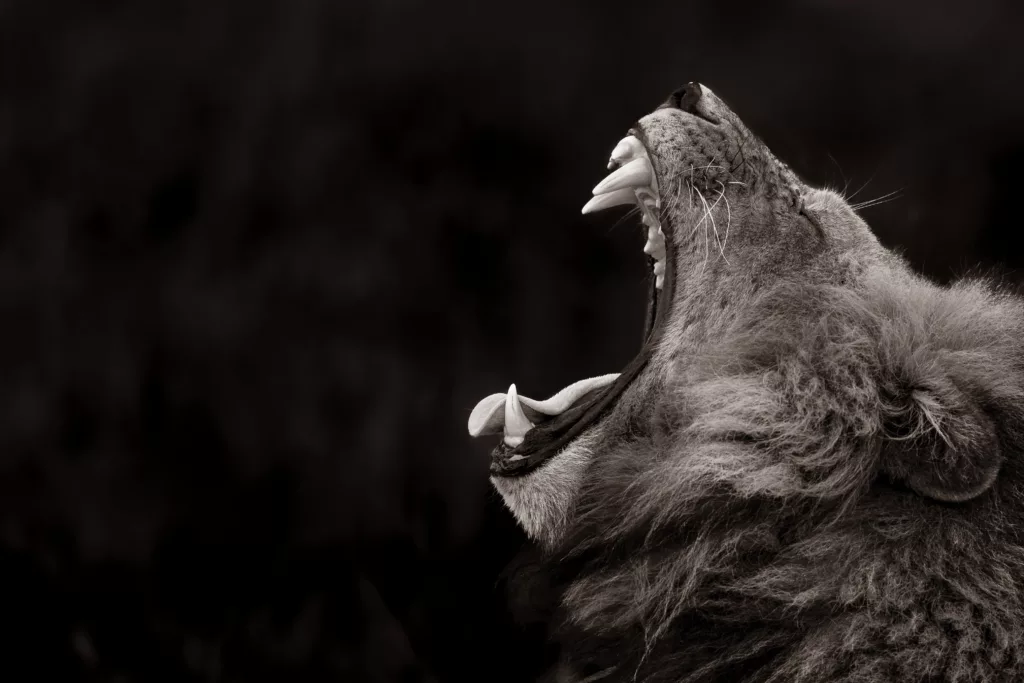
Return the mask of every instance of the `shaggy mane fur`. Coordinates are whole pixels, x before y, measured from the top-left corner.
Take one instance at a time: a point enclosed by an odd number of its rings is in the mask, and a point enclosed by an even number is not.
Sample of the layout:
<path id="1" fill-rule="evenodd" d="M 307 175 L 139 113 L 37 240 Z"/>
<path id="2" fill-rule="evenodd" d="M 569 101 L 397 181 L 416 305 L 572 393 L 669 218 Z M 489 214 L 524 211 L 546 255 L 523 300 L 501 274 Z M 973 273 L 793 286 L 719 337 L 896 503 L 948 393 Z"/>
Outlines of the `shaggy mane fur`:
<path id="1" fill-rule="evenodd" d="M 601 680 L 686 681 L 1024 681 L 1024 512 L 1019 455 L 1024 445 L 1024 308 L 1018 299 L 977 280 L 941 288 L 899 269 L 879 268 L 848 287 L 781 281 L 753 298 L 712 341 L 674 360 L 669 399 L 659 404 L 658 429 L 595 461 L 578 500 L 575 522 L 554 552 L 556 570 L 565 580 L 562 633 L 580 671 Z"/>

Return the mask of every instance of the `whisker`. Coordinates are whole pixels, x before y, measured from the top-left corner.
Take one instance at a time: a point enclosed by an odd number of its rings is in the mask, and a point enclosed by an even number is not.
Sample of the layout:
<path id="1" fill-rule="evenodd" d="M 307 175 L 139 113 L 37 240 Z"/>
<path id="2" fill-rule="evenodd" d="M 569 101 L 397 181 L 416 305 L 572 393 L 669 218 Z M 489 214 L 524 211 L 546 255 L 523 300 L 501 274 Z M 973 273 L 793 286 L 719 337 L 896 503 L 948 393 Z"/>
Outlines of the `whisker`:
<path id="1" fill-rule="evenodd" d="M 713 161 L 705 166 L 696 167 L 691 164 L 689 173 L 692 178 L 694 172 L 698 170 L 702 171 L 706 176 L 709 170 L 719 170 L 728 172 L 730 170 L 724 166 L 714 164 Z M 669 173 L 669 177 L 682 176 L 686 176 L 686 171 L 678 172 L 678 168 Z"/>
<path id="2" fill-rule="evenodd" d="M 851 201 L 863 190 L 868 186 L 875 176 L 877 172 L 871 175 L 868 180 L 857 189 L 853 194 L 848 197 L 845 197 L 846 201 Z"/>
<path id="3" fill-rule="evenodd" d="M 606 234 L 609 234 L 613 231 L 624 221 L 639 214 L 640 210 L 639 206 L 635 206 L 629 210 L 618 219 L 612 225 L 608 230 Z"/>
<path id="4" fill-rule="evenodd" d="M 851 206 L 855 211 L 860 209 L 867 208 L 895 200 L 901 197 L 902 188 L 867 201 L 851 205 Z"/>
<path id="5" fill-rule="evenodd" d="M 846 193 L 849 187 L 850 181 L 845 175 L 839 163 L 832 154 L 828 152 L 828 157 L 832 160 L 844 181 L 844 186 L 842 191 L 840 194 L 846 199 Z"/>
<path id="6" fill-rule="evenodd" d="M 713 156 L 704 170 L 706 176 L 708 171 L 712 168 L 720 169 L 725 168 L 720 166 L 712 166 L 717 158 L 717 154 L 714 158 Z"/>
<path id="7" fill-rule="evenodd" d="M 725 186 L 726 185 L 722 184 L 721 196 L 725 199 L 727 210 L 727 222 L 725 238 L 725 243 L 722 247 L 723 251 L 723 259 L 724 257 L 724 249 L 727 244 L 729 235 L 729 231 L 731 226 L 731 206 L 727 196 L 725 196 Z M 726 261 L 728 263 L 727 258 Z"/>
<path id="8" fill-rule="evenodd" d="M 857 211 L 859 211 L 868 208 L 872 208 L 879 205 L 886 203 L 895 199 L 895 197 L 888 200 L 875 202 L 871 203 L 867 203 L 853 207 Z"/>
<path id="9" fill-rule="evenodd" d="M 728 263 L 728 261 L 724 254 L 724 250 L 720 236 L 717 229 L 717 225 L 714 219 L 713 214 L 714 209 L 718 206 L 724 196 L 724 190 L 715 201 L 708 211 L 708 215 L 710 219 L 712 228 L 714 231 L 716 239 L 716 243 L 719 247 L 720 253 L 723 259 Z"/>
<path id="10" fill-rule="evenodd" d="M 676 179 L 677 188 L 675 193 L 671 198 L 671 208 L 675 208 L 681 205 L 682 201 L 682 189 L 684 178 L 681 176 Z"/>
<path id="11" fill-rule="evenodd" d="M 690 205 L 691 209 L 693 206 L 693 199 L 692 194 L 694 185 L 693 184 L 693 173 L 694 169 L 691 163 L 690 170 L 690 181 L 689 185 Z"/>
<path id="12" fill-rule="evenodd" d="M 701 268 L 701 274 L 703 274 L 709 260 L 709 234 L 707 226 L 707 220 L 710 215 L 710 211 L 706 199 L 697 187 L 692 188 L 696 191 L 705 209 L 705 214 L 695 226 L 695 230 L 701 223 L 705 223 L 705 259 Z"/>

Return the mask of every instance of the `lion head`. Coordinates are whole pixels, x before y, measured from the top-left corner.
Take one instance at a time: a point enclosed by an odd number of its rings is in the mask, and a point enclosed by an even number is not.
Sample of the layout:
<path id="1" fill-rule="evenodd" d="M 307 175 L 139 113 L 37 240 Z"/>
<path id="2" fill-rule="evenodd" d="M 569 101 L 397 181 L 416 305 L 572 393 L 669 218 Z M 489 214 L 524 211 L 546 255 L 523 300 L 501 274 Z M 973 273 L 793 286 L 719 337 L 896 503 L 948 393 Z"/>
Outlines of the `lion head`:
<path id="1" fill-rule="evenodd" d="M 481 400 L 470 418 L 470 433 L 502 435 L 492 455 L 492 482 L 524 529 L 544 546 L 547 564 L 559 583 L 565 681 L 591 675 L 602 680 L 743 681 L 1021 680 L 1024 676 L 1024 483 L 1020 455 L 1024 442 L 1024 308 L 1018 298 L 980 279 L 940 287 L 913 273 L 902 259 L 882 246 L 840 193 L 810 187 L 775 157 L 707 87 L 691 82 L 635 124 L 611 154 L 610 172 L 583 212 L 627 204 L 639 208 L 652 272 L 646 342 L 623 372 L 582 380 L 542 402 L 519 396 L 514 387 Z"/>

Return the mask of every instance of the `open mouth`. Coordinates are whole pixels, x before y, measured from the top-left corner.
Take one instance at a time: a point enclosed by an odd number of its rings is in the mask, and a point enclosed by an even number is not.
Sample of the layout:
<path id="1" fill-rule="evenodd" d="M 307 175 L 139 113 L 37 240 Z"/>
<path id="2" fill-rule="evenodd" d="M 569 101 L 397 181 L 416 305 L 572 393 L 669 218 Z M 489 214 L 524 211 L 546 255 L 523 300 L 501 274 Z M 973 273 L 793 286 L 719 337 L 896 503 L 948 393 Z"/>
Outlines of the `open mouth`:
<path id="1" fill-rule="evenodd" d="M 514 383 L 507 393 L 492 394 L 479 402 L 469 418 L 469 433 L 473 436 L 501 434 L 502 439 L 492 453 L 490 470 L 492 475 L 505 477 L 522 476 L 542 465 L 604 416 L 646 365 L 661 336 L 671 303 L 672 284 L 674 276 L 671 255 L 672 246 L 662 227 L 661 197 L 654 168 L 639 132 L 632 130 L 612 151 L 608 167 L 611 173 L 593 189 L 594 197 L 582 208 L 584 214 L 622 205 L 633 205 L 639 207 L 646 239 L 643 250 L 650 262 L 652 273 L 643 345 L 639 352 L 621 372 L 581 380 L 566 387 L 547 400 L 539 401 L 518 394 Z"/>

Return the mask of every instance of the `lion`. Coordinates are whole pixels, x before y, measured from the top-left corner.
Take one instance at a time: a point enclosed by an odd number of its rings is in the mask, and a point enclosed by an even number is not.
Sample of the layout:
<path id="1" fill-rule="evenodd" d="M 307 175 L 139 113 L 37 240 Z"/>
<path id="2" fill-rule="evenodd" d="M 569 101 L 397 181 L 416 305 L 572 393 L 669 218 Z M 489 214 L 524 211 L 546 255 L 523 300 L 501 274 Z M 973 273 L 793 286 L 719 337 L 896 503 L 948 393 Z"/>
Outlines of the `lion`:
<path id="1" fill-rule="evenodd" d="M 811 187 L 777 158 L 709 88 L 693 81 L 635 124 L 611 154 L 610 173 L 583 211 L 633 205 L 642 217 L 652 272 L 646 342 L 623 372 L 579 381 L 543 402 L 520 396 L 515 388 L 483 399 L 470 416 L 469 433 L 501 435 L 491 457 L 491 482 L 521 526 L 543 549 L 543 564 L 558 589 L 559 681 L 732 681 L 737 682 L 1024 681 L 1024 307 L 1013 291 L 978 276 L 941 286 L 915 274 L 901 256 L 884 247 L 839 192 Z"/>

